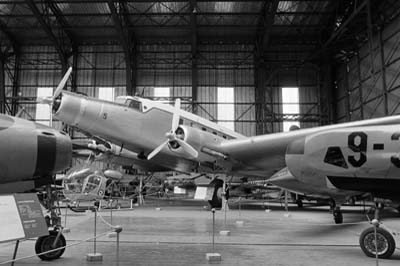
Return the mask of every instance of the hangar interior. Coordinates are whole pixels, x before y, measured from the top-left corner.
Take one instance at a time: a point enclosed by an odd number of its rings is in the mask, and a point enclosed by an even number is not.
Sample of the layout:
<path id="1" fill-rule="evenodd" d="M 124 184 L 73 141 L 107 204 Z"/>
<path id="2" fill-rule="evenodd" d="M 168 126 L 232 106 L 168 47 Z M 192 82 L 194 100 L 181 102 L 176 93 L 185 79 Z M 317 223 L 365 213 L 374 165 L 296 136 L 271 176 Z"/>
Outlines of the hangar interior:
<path id="1" fill-rule="evenodd" d="M 14 115 L 23 109 L 22 117 L 34 120 L 49 119 L 36 117 L 38 88 L 45 87 L 55 88 L 69 66 L 73 66 L 73 73 L 67 89 L 98 97 L 101 89 L 110 90 L 112 97 L 123 95 L 138 95 L 172 101 L 176 98 L 182 98 L 184 108 L 212 121 L 234 123 L 234 130 L 248 136 L 283 131 L 282 122 L 296 120 L 304 127 L 384 116 L 399 112 L 400 60 L 400 2 L 395 0 L 344 0 L 242 1 L 176 0 L 172 1 L 128 0 L 95 0 L 91 1 L 71 0 L 1 0 L 0 5 L 0 112 Z M 222 104 L 233 104 L 234 115 L 230 118 L 218 116 L 218 89 L 222 87 L 234 88 L 233 98 Z M 298 113 L 283 112 L 282 87 L 299 87 Z M 169 92 L 159 97 L 153 92 L 160 87 Z"/>

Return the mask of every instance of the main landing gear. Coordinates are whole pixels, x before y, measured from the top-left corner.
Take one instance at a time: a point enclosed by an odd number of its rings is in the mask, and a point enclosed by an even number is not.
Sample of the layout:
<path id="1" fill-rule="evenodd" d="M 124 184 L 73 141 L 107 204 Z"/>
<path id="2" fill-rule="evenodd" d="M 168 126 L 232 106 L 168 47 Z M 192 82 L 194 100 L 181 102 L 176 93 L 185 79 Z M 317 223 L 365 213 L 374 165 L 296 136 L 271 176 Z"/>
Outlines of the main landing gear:
<path id="1" fill-rule="evenodd" d="M 391 257 L 395 250 L 396 246 L 392 233 L 381 227 L 378 219 L 379 215 L 379 211 L 383 209 L 383 203 L 375 203 L 375 218 L 370 222 L 373 226 L 366 229 L 361 233 L 359 240 L 359 244 L 362 250 L 366 256 L 371 257 L 377 257 L 382 259 L 386 259 Z"/>
<path id="2" fill-rule="evenodd" d="M 35 251 L 39 258 L 46 261 L 57 259 L 61 257 L 65 251 L 66 242 L 65 238 L 62 233 L 61 219 L 61 215 L 59 207 L 55 205 L 58 200 L 57 191 L 49 185 L 46 188 L 46 192 L 39 195 L 42 205 L 50 212 L 45 218 L 47 225 L 49 229 L 49 235 L 42 236 L 38 238 L 35 244 Z M 57 250 L 47 253 L 43 254 L 41 253 L 56 249 Z"/>

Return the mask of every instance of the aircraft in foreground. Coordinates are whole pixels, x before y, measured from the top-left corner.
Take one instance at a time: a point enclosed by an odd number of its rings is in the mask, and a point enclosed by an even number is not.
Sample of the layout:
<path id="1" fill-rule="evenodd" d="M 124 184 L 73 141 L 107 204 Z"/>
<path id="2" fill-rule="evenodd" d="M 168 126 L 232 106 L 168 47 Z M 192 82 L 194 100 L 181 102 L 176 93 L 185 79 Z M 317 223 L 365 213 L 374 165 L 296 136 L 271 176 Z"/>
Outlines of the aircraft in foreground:
<path id="1" fill-rule="evenodd" d="M 6 194 L 29 191 L 44 185 L 53 183 L 53 175 L 63 170 L 69 166 L 71 160 L 72 148 L 71 140 L 67 134 L 46 126 L 19 118 L 6 115 L 0 113 L 0 145 L 1 149 L 0 160 L 0 170 L 1 174 L 0 183 L 0 194 Z"/>
<path id="2" fill-rule="evenodd" d="M 400 123 L 400 115 L 393 116 L 278 133 L 247 137 L 193 114 L 180 109 L 180 100 L 177 99 L 174 107 L 138 97 L 126 96 L 118 97 L 116 102 L 108 102 L 65 91 L 57 91 L 50 101 L 53 105 L 56 117 L 61 121 L 112 142 L 127 150 L 138 154 L 138 158 L 149 171 L 155 166 L 181 172 L 222 173 L 227 175 L 257 177 L 263 178 L 269 177 L 285 168 L 300 162 L 293 159 L 298 155 L 308 155 L 309 161 L 301 161 L 304 165 L 297 165 L 299 171 L 292 173 L 296 180 L 302 179 L 311 186 L 319 186 L 324 183 L 338 193 L 344 192 L 350 195 L 376 189 L 374 185 L 385 187 L 383 195 L 399 194 L 396 176 L 399 172 L 398 166 L 399 135 L 392 130 Z M 314 161 L 328 164 L 332 173 L 329 178 L 313 173 L 315 165 L 309 164 Z M 353 181 L 362 181 L 362 189 L 354 189 L 358 186 L 348 185 Z M 379 176 L 386 169 L 390 181 L 383 181 L 387 175 Z M 347 161 L 345 166 L 342 159 L 344 146 Z M 316 151 L 305 153 L 309 147 L 315 147 Z M 368 175 L 358 177 L 354 175 L 358 172 Z M 319 146 L 324 147 L 329 143 L 328 149 L 319 150 Z M 392 139 L 386 140 L 386 134 L 390 134 Z M 336 213 L 340 213 L 340 205 L 337 205 Z M 334 144 L 344 139 L 344 143 Z M 61 99 L 57 98 L 62 92 Z M 322 162 L 317 158 L 324 158 Z"/>
<path id="3" fill-rule="evenodd" d="M 19 118 L 3 114 L 0 114 L 0 184 L 0 194 L 9 194 L 30 191 L 40 189 L 46 186 L 46 193 L 41 193 L 42 203 L 50 213 L 47 221 L 49 228 L 49 235 L 43 236 L 37 239 L 35 247 L 36 253 L 41 253 L 49 250 L 55 247 L 62 247 L 66 245 L 65 239 L 62 234 L 60 217 L 54 205 L 55 200 L 52 185 L 54 182 L 54 175 L 70 166 L 72 154 L 72 143 L 70 137 L 65 132 L 61 132 L 53 128 Z M 42 260 L 50 260 L 58 258 L 64 253 L 65 248 L 45 254 L 39 255 Z M 60 91 L 64 86 L 67 80 L 65 77 L 58 86 L 57 90 Z"/>

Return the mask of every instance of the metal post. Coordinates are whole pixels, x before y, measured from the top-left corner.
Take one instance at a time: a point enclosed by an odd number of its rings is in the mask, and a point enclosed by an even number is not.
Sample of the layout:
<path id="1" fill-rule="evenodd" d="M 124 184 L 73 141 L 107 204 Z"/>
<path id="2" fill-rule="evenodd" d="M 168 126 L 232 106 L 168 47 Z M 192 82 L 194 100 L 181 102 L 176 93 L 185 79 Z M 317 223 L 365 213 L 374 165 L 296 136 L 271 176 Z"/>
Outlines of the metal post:
<path id="1" fill-rule="evenodd" d="M 97 200 L 94 204 L 95 217 L 94 218 L 94 242 L 93 240 L 94 244 L 94 254 L 95 256 L 97 252 L 96 251 L 96 242 L 97 226 L 97 209 L 99 205 L 99 203 Z"/>
<path id="2" fill-rule="evenodd" d="M 68 227 L 67 226 L 67 215 L 68 207 L 69 206 L 65 205 L 65 215 L 64 228 Z"/>
<path id="3" fill-rule="evenodd" d="M 114 200 L 110 199 L 110 222 L 112 225 L 113 221 L 113 214 L 112 210 L 113 208 L 113 204 L 112 206 L 113 201 Z"/>
<path id="4" fill-rule="evenodd" d="M 239 218 L 241 218 L 241 197 L 239 197 Z"/>
<path id="5" fill-rule="evenodd" d="M 117 234 L 116 242 L 117 240 L 116 247 L 116 258 L 117 266 L 119 266 L 119 253 L 120 237 L 120 232 L 122 231 L 122 227 L 119 225 L 118 225 L 114 227 L 114 229 Z"/>
<path id="6" fill-rule="evenodd" d="M 213 208 L 211 209 L 213 217 L 212 233 L 212 253 L 216 253 L 214 252 L 215 248 L 215 208 Z"/>
<path id="7" fill-rule="evenodd" d="M 14 266 L 15 261 L 14 263 L 14 261 L 16 257 L 18 248 L 19 246 L 19 240 L 17 240 L 16 243 L 14 250 L 12 261 L 13 260 L 11 263 L 11 266 Z"/>

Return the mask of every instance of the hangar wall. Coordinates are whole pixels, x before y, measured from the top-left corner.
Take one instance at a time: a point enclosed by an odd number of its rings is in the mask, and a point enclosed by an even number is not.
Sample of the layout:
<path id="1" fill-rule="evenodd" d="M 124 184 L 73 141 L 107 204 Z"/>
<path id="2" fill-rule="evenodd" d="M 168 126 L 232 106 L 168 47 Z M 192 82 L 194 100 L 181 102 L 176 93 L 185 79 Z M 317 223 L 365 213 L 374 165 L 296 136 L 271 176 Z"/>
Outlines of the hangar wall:
<path id="1" fill-rule="evenodd" d="M 371 48 L 368 42 L 342 62 L 338 63 L 335 71 L 336 113 L 336 121 L 340 122 L 357 120 L 396 114 L 400 111 L 400 50 L 400 18 L 398 18 L 374 32 Z"/>
<path id="2" fill-rule="evenodd" d="M 204 44 L 198 46 L 197 70 L 198 82 L 196 112 L 201 116 L 217 122 L 217 87 L 234 87 L 235 97 L 235 130 L 248 136 L 281 131 L 283 119 L 300 119 L 302 128 L 328 123 L 327 112 L 321 109 L 323 98 L 322 92 L 328 88 L 322 88 L 323 82 L 320 74 L 321 70 L 317 65 L 295 65 L 301 58 L 308 55 L 298 47 L 277 47 L 264 56 L 264 66 L 262 72 L 257 74 L 255 70 L 258 66 L 253 44 Z M 136 92 L 147 97 L 153 97 L 153 87 L 169 87 L 171 103 L 177 96 L 183 100 L 182 107 L 192 112 L 192 59 L 191 46 L 187 44 L 144 44 L 137 45 L 136 60 Z M 6 79 L 6 93 L 12 106 L 19 106 L 17 111 L 23 106 L 26 110 L 22 117 L 29 119 L 34 118 L 36 103 L 36 87 L 57 87 L 61 74 L 61 63 L 55 49 L 51 46 L 22 46 L 18 60 L 10 61 L 10 71 L 14 72 L 15 83 L 9 75 Z M 123 50 L 118 44 L 105 44 L 101 45 L 78 45 L 77 54 L 69 59 L 69 65 L 76 65 L 76 84 L 73 89 L 91 96 L 98 97 L 98 87 L 115 87 L 115 96 L 125 94 L 125 62 Z M 292 116 L 282 114 L 281 88 L 285 86 L 300 86 L 300 115 Z M 11 96 L 17 92 L 22 98 L 12 100 Z M 12 67 L 16 66 L 17 71 Z"/>

